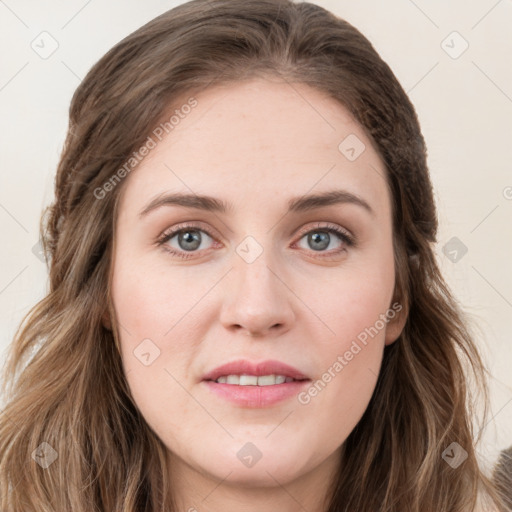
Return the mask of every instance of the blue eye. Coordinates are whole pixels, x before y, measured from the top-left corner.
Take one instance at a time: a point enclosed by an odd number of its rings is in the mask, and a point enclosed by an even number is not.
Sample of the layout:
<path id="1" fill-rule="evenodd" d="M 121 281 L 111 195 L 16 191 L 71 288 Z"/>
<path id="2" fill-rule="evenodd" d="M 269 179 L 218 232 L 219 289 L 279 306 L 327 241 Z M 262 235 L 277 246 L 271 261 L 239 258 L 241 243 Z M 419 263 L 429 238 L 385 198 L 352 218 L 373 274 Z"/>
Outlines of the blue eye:
<path id="1" fill-rule="evenodd" d="M 334 239 L 337 238 L 343 242 L 342 247 L 343 250 L 343 244 L 350 247 L 354 245 L 352 237 L 343 230 L 342 230 L 337 227 L 332 226 L 328 227 L 321 227 L 307 232 L 301 239 L 307 236 L 307 243 L 314 252 L 325 252 L 329 247 L 333 241 L 332 235 L 335 235 Z M 331 247 L 331 251 L 338 252 L 340 251 L 338 249 Z"/>
<path id="2" fill-rule="evenodd" d="M 182 224 L 165 232 L 157 242 L 158 245 L 163 247 L 166 251 L 175 256 L 185 259 L 192 258 L 196 253 L 209 249 L 201 245 L 210 243 L 216 240 L 207 230 L 196 224 Z M 345 251 L 347 247 L 355 246 L 355 240 L 349 233 L 339 226 L 330 224 L 326 225 L 322 225 L 318 224 L 314 229 L 304 229 L 301 231 L 299 241 L 307 237 L 307 241 L 308 247 L 306 249 L 318 254 L 322 257 L 335 255 Z M 341 246 L 328 248 L 337 238 L 341 242 Z M 174 245 L 168 244 L 175 239 Z"/>
<path id="3" fill-rule="evenodd" d="M 186 258 L 192 257 L 194 253 L 205 249 L 205 247 L 201 247 L 204 241 L 212 240 L 212 238 L 205 229 L 201 229 L 196 225 L 189 226 L 183 226 L 176 228 L 169 232 L 166 232 L 158 242 L 158 244 L 163 246 L 170 253 L 179 257 Z M 176 237 L 176 245 L 172 246 L 169 246 L 168 242 L 172 241 Z"/>

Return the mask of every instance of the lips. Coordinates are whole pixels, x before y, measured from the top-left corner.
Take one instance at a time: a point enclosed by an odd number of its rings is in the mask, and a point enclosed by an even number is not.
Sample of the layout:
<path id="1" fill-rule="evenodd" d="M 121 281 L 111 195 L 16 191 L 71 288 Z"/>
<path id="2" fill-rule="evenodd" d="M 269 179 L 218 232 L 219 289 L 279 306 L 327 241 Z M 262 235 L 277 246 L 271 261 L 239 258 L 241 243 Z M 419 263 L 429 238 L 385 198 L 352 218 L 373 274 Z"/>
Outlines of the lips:
<path id="1" fill-rule="evenodd" d="M 235 375 L 252 375 L 256 376 L 275 375 L 283 375 L 298 380 L 308 380 L 310 379 L 296 368 L 279 361 L 269 360 L 257 363 L 246 360 L 238 360 L 223 365 L 216 368 L 203 376 L 203 380 L 208 381 L 216 381 L 220 376 Z"/>

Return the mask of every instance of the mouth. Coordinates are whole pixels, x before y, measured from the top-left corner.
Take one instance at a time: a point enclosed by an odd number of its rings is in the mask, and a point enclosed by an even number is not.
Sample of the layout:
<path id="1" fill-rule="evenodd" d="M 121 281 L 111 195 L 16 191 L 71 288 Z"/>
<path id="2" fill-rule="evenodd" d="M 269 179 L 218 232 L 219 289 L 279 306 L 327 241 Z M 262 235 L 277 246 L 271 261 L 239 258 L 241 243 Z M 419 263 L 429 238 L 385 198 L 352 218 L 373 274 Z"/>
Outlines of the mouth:
<path id="1" fill-rule="evenodd" d="M 258 363 L 247 360 L 237 360 L 225 364 L 218 367 L 203 376 L 203 381 L 211 381 L 224 384 L 243 386 L 268 386 L 285 384 L 291 382 L 309 380 L 308 377 L 296 368 L 280 361 L 272 360 L 263 361 Z"/>
<path id="2" fill-rule="evenodd" d="M 300 382 L 309 381 L 309 379 L 295 379 L 291 377 L 283 375 L 278 375 L 274 374 L 257 376 L 257 375 L 244 374 L 240 375 L 236 374 L 232 374 L 228 375 L 223 375 L 215 379 L 204 379 L 208 382 L 214 382 L 220 384 L 226 384 L 236 386 L 259 386 L 261 387 L 279 385 L 292 382 Z"/>
<path id="3" fill-rule="evenodd" d="M 298 394 L 311 379 L 295 368 L 279 361 L 264 361 L 260 363 L 255 363 L 245 360 L 238 360 L 218 367 L 203 377 L 203 382 L 206 386 L 206 389 L 214 395 L 238 407 L 253 408 L 262 408 L 269 407 L 292 398 Z"/>
<path id="4" fill-rule="evenodd" d="M 262 409 L 277 406 L 282 402 L 288 402 L 293 399 L 297 399 L 300 393 L 304 391 L 305 386 L 309 385 L 310 379 L 296 380 L 292 378 L 287 382 L 286 380 L 280 384 L 274 383 L 269 379 L 260 385 L 254 383 L 255 376 L 245 375 L 231 375 L 226 377 L 241 379 L 245 383 L 231 384 L 220 382 L 222 377 L 216 380 L 205 380 L 203 383 L 208 391 L 215 397 L 232 406 L 251 409 Z M 259 376 L 264 379 L 270 376 Z"/>

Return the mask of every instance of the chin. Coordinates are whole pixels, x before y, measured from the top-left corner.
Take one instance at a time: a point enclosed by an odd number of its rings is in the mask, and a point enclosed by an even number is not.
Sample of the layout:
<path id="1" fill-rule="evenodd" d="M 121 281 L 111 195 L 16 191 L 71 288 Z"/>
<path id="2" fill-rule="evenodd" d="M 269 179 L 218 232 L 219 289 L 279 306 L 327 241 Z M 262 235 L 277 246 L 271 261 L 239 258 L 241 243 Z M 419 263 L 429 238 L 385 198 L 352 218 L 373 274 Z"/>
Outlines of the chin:
<path id="1" fill-rule="evenodd" d="M 302 472 L 306 473 L 309 469 L 304 465 L 310 462 L 314 467 L 314 461 L 310 460 L 303 451 L 297 448 L 297 444 L 293 442 L 288 446 L 273 446 L 271 441 L 262 439 L 260 443 L 258 440 L 231 443 L 229 448 L 220 449 L 216 453 L 212 453 L 207 461 L 214 463 L 210 467 L 210 471 L 220 478 L 232 483 L 275 487 L 277 481 L 283 484 L 297 478 Z M 201 464 L 207 462 L 206 458 L 201 458 Z"/>

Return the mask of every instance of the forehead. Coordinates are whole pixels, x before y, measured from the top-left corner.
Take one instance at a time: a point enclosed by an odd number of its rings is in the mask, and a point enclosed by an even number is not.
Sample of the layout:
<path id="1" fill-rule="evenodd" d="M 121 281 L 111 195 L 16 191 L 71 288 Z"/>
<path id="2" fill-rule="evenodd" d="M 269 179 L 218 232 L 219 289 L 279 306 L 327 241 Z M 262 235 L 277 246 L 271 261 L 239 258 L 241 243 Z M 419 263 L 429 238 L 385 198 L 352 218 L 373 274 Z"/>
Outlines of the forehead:
<path id="1" fill-rule="evenodd" d="M 215 195 L 244 206 L 260 202 L 262 196 L 278 201 L 306 193 L 342 188 L 365 197 L 375 205 L 377 210 L 386 211 L 389 192 L 385 178 L 385 167 L 365 132 L 343 105 L 323 93 L 304 84 L 257 79 L 208 89 L 194 95 L 195 107 L 181 110 L 180 104 L 185 105 L 190 96 L 184 95 L 169 110 L 168 119 L 178 110 L 180 114 L 174 118 L 177 123 L 160 141 L 155 137 L 156 145 L 129 177 L 125 194 L 129 207 L 138 208 L 155 194 L 165 192 L 182 192 Z"/>

